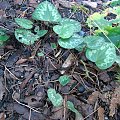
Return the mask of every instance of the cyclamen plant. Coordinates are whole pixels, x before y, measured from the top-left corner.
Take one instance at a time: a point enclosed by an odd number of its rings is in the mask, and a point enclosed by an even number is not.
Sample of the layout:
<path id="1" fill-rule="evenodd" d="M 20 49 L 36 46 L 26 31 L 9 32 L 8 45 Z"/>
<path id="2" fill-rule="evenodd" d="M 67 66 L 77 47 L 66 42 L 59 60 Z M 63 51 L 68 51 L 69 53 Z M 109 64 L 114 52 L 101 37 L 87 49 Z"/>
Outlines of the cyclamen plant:
<path id="1" fill-rule="evenodd" d="M 101 35 L 103 33 L 98 31 L 95 34 L 91 36 L 83 37 L 78 34 L 81 30 L 81 24 L 77 21 L 72 19 L 66 18 L 62 18 L 58 11 L 54 5 L 47 1 L 44 1 L 39 4 L 35 10 L 32 15 L 32 19 L 35 20 L 42 21 L 53 24 L 53 31 L 59 36 L 58 43 L 60 46 L 66 49 L 73 49 L 82 50 L 84 46 L 86 48 L 85 51 L 86 56 L 88 59 L 96 64 L 98 68 L 102 69 L 106 69 L 112 66 L 114 62 L 116 62 L 117 55 L 116 54 L 116 50 L 114 44 L 109 41 L 106 41 L 106 40 L 105 36 Z M 34 44 L 35 41 L 39 40 L 39 38 L 45 35 L 48 31 L 46 30 L 40 30 L 38 26 L 34 30 L 35 33 L 33 33 L 31 29 L 33 28 L 33 22 L 29 20 L 21 18 L 16 18 L 15 20 L 18 25 L 22 27 L 20 28 L 15 30 L 15 36 L 17 40 L 24 44 L 29 45 Z M 95 15 L 97 14 L 93 15 L 93 21 L 91 21 L 90 17 L 88 18 L 87 23 L 89 27 L 96 27 L 96 24 L 108 32 L 109 32 L 109 37 L 112 31 L 111 30 L 111 23 L 104 27 L 106 23 L 106 20 L 104 19 L 104 15 L 99 14 L 99 16 Z M 120 41 L 120 39 L 117 39 L 117 44 L 119 47 Z M 117 17 L 116 20 L 112 21 L 112 23 L 117 23 L 115 22 L 119 19 Z M 113 10 L 117 13 L 116 14 L 119 12 L 118 9 L 120 10 L 119 7 L 117 10 Z M 94 19 L 96 23 L 95 25 L 94 23 Z M 120 30 L 117 30 L 117 32 L 119 31 L 120 33 Z M 101 23 L 102 21 L 102 25 Z"/>

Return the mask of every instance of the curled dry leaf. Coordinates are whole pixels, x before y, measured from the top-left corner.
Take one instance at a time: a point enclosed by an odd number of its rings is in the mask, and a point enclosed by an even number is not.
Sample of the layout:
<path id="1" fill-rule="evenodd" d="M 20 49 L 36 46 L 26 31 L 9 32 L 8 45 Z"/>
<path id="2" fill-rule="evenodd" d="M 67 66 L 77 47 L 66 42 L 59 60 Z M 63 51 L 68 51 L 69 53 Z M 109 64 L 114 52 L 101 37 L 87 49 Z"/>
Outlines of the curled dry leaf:
<path id="1" fill-rule="evenodd" d="M 99 120 L 104 120 L 104 113 L 105 111 L 103 107 L 102 109 L 101 105 L 98 110 L 98 114 Z"/>
<path id="2" fill-rule="evenodd" d="M 63 69 L 67 68 L 71 66 L 75 59 L 74 55 L 72 53 L 70 54 L 69 55 L 65 61 L 62 66 Z M 65 72 L 65 70 L 63 70 L 62 69 L 61 74 L 64 74 Z"/>
<path id="3" fill-rule="evenodd" d="M 113 93 L 112 98 L 110 104 L 110 108 L 109 106 L 110 111 L 109 116 L 112 116 L 113 117 L 115 113 L 116 110 L 115 110 L 117 107 L 117 105 L 120 105 L 120 85 L 119 87 L 115 89 L 114 94 Z"/>

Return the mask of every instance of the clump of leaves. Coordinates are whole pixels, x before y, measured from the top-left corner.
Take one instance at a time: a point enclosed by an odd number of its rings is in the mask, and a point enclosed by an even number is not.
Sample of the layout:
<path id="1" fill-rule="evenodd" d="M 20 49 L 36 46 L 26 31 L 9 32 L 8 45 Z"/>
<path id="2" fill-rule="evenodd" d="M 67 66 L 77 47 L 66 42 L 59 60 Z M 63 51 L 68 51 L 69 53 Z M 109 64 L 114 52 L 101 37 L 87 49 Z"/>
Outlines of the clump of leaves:
<path id="1" fill-rule="evenodd" d="M 101 13 L 95 13 L 92 15 L 87 19 L 87 23 L 89 27 L 98 28 L 98 29 L 94 31 L 94 35 L 86 37 L 81 36 L 78 34 L 81 30 L 81 24 L 77 21 L 72 19 L 66 18 L 62 18 L 58 11 L 54 5 L 47 1 L 43 1 L 45 2 L 41 2 L 35 10 L 32 15 L 33 20 L 43 21 L 47 22 L 47 25 L 52 24 L 53 30 L 59 36 L 58 40 L 58 44 L 62 47 L 66 49 L 76 49 L 80 51 L 84 48 L 85 48 L 86 53 L 86 57 L 93 62 L 101 69 L 106 69 L 112 66 L 115 61 L 116 63 L 116 53 L 115 46 L 111 43 L 110 42 L 103 33 L 104 32 L 119 49 L 120 45 L 120 28 L 119 26 L 113 27 L 113 24 L 119 24 L 120 22 L 120 6 L 112 8 L 109 9 L 110 12 L 116 15 L 116 19 L 108 20 L 104 18 L 108 15 L 108 9 L 107 9 Z M 30 45 L 35 43 L 40 37 L 44 36 L 47 32 L 47 30 L 40 30 L 39 26 L 35 27 L 34 32 L 32 30 L 33 26 L 33 22 L 29 20 L 21 18 L 16 18 L 15 20 L 18 25 L 22 27 L 20 28 L 15 30 L 15 35 L 18 41 L 27 45 Z M 63 83 L 60 81 L 64 86 L 67 83 Z"/>
<path id="2" fill-rule="evenodd" d="M 5 30 L 1 29 L 0 30 L 0 46 L 3 46 L 5 43 L 9 38 L 9 37 L 5 32 Z"/>
<path id="3" fill-rule="evenodd" d="M 21 18 L 15 18 L 16 23 L 22 28 L 20 28 L 15 30 L 15 36 L 18 41 L 27 45 L 31 45 L 35 43 L 34 42 L 38 40 L 40 37 L 44 36 L 47 32 L 47 30 L 40 30 L 38 25 L 38 27 L 35 27 L 34 32 L 36 33 L 33 33 L 31 29 L 33 28 L 33 22 L 27 19 Z"/>

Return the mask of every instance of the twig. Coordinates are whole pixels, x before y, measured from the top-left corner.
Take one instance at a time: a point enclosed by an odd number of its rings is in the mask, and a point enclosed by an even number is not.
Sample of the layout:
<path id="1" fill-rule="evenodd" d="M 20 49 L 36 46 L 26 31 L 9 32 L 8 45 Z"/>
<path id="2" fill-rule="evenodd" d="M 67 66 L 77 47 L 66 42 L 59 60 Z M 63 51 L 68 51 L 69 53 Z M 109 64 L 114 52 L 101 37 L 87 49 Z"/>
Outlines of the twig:
<path id="1" fill-rule="evenodd" d="M 19 104 L 28 108 L 34 111 L 35 112 L 40 113 L 42 113 L 38 111 L 31 107 L 20 102 L 16 99 L 14 97 L 15 92 L 13 92 L 12 96 L 13 100 L 14 100 Z"/>

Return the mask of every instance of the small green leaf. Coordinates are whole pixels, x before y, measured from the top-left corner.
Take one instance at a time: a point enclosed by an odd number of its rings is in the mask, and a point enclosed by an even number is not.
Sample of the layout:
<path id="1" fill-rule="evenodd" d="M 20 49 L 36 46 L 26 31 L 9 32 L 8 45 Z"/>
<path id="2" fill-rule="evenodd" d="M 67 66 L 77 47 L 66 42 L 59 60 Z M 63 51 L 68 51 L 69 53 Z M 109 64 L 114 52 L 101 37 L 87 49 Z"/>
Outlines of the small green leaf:
<path id="1" fill-rule="evenodd" d="M 64 19 L 66 18 L 62 19 L 62 22 L 61 20 L 60 25 L 57 25 L 53 27 L 54 32 L 59 35 L 59 37 L 66 39 L 64 38 L 70 38 L 75 32 L 79 32 L 81 29 L 80 23 L 76 21 L 71 19 L 66 19 L 68 18 Z"/>
<path id="2" fill-rule="evenodd" d="M 47 93 L 48 97 L 52 103 L 55 107 L 61 106 L 63 102 L 63 100 L 62 96 L 58 93 L 56 93 L 55 89 L 49 88 L 51 89 L 48 89 Z"/>
<path id="3" fill-rule="evenodd" d="M 0 35 L 0 42 L 3 42 L 8 40 L 9 38 L 9 36 L 5 34 L 6 35 Z"/>
<path id="4" fill-rule="evenodd" d="M 33 43 L 36 41 L 38 41 L 36 40 L 40 37 L 34 34 L 29 30 L 21 29 L 16 29 L 15 32 L 15 36 L 18 41 L 27 45 L 35 44 Z"/>
<path id="5" fill-rule="evenodd" d="M 73 36 L 67 39 L 62 39 L 61 37 L 58 41 L 58 44 L 62 47 L 68 49 L 74 49 L 75 48 L 83 42 L 83 37 L 79 36 L 78 34 L 74 34 Z"/>
<path id="6" fill-rule="evenodd" d="M 38 37 L 43 37 L 48 31 L 49 30 L 39 30 L 36 35 L 40 36 Z"/>
<path id="7" fill-rule="evenodd" d="M 77 109 L 75 109 L 74 104 L 72 102 L 68 101 L 67 102 L 67 108 L 69 109 L 76 114 L 76 120 L 83 120 L 83 116 L 79 113 Z"/>
<path id="8" fill-rule="evenodd" d="M 56 49 L 57 47 L 55 43 L 51 43 L 51 47 L 52 49 Z"/>
<path id="9" fill-rule="evenodd" d="M 71 79 L 70 80 L 69 76 L 65 75 L 61 76 L 60 75 L 59 81 L 62 86 L 64 86 L 69 83 Z"/>
<path id="10" fill-rule="evenodd" d="M 33 26 L 33 22 L 27 19 L 23 18 L 15 18 L 15 22 L 22 27 L 26 29 L 31 29 Z"/>
<path id="11" fill-rule="evenodd" d="M 93 49 L 97 49 L 103 45 L 105 41 L 103 37 L 95 36 L 88 36 L 84 38 L 84 42 L 86 43 L 88 48 Z"/>
<path id="12" fill-rule="evenodd" d="M 36 26 L 34 30 L 34 31 L 36 34 L 37 35 L 40 37 L 42 37 L 49 31 L 47 30 L 40 30 L 39 26 Z"/>
<path id="13" fill-rule="evenodd" d="M 37 54 L 39 57 L 44 56 L 44 53 L 42 52 L 40 52 Z"/>
<path id="14" fill-rule="evenodd" d="M 95 63 L 98 67 L 98 68 L 102 69 L 106 69 L 112 66 L 113 62 L 114 63 L 116 59 L 116 52 L 115 48 L 112 43 L 106 42 L 101 46 L 101 47 L 95 50 L 89 49 L 86 50 L 86 57 L 90 60 L 94 62 L 95 62 Z"/>
<path id="15" fill-rule="evenodd" d="M 32 16 L 33 19 L 38 20 L 52 22 L 59 22 L 61 20 L 61 16 L 58 11 L 54 5 L 47 1 L 43 1 L 45 2 L 41 2 L 37 7 L 33 13 Z"/>

